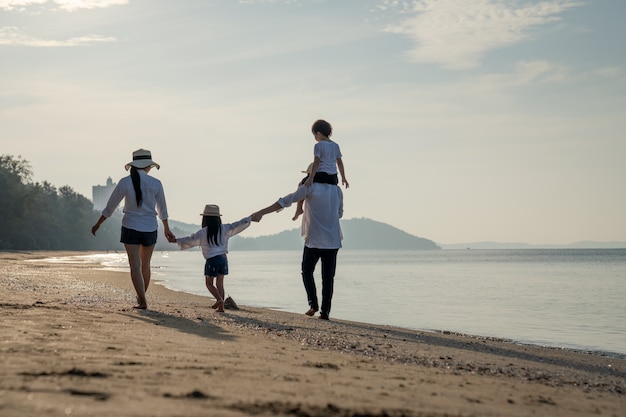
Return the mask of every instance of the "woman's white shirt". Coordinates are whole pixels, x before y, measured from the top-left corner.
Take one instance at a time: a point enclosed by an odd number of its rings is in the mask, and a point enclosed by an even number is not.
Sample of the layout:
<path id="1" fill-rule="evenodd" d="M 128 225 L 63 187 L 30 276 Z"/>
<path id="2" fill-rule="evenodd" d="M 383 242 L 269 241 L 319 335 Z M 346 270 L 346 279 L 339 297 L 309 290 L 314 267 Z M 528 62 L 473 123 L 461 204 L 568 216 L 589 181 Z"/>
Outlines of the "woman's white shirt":
<path id="1" fill-rule="evenodd" d="M 102 212 L 102 215 L 108 218 L 112 215 L 122 200 L 124 199 L 122 226 L 131 229 L 142 232 L 152 232 L 158 229 L 157 215 L 162 220 L 166 220 L 168 217 L 166 201 L 162 184 L 159 180 L 149 175 L 143 170 L 139 169 L 138 172 L 140 176 L 143 203 L 137 207 L 135 192 L 133 187 L 132 180 L 130 176 L 125 177 L 120 180 L 113 191 L 106 206 Z"/>

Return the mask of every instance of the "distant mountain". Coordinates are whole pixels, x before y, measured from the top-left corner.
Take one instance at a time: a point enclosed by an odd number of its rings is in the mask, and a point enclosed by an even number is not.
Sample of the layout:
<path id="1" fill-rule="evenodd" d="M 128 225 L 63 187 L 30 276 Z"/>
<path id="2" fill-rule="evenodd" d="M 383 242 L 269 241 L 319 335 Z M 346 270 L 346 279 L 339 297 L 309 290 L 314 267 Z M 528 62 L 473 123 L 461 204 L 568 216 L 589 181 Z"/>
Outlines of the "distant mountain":
<path id="1" fill-rule="evenodd" d="M 583 241 L 560 245 L 552 244 L 532 244 L 521 242 L 498 242 L 488 241 L 448 244 L 436 243 L 430 240 L 412 235 L 387 224 L 365 218 L 355 218 L 341 221 L 344 236 L 343 249 L 366 250 L 431 250 L 502 249 L 607 249 L 626 248 L 626 242 L 613 241 L 609 242 Z M 299 227 L 272 235 L 256 237 L 246 237 L 239 235 L 232 238 L 229 245 L 229 250 L 300 250 L 304 244 Z M 200 229 L 200 225 L 185 223 L 169 219 L 170 227 L 176 236 L 185 236 L 195 232 Z M 159 239 L 156 250 L 178 250 L 177 245 L 168 243 L 165 239 Z"/>
<path id="2" fill-rule="evenodd" d="M 626 242 L 613 241 L 609 242 L 582 241 L 569 244 L 564 244 L 560 245 L 554 244 L 532 244 L 516 242 L 497 242 L 485 241 L 483 242 L 478 242 L 451 244 L 439 244 L 444 250 L 465 249 L 613 249 L 626 248 Z"/>
<path id="3" fill-rule="evenodd" d="M 387 224 L 364 218 L 341 220 L 341 225 L 344 237 L 342 249 L 365 250 L 441 250 L 433 241 L 412 235 Z M 229 249 L 234 250 L 300 250 L 304 244 L 299 227 L 272 235 L 256 237 L 249 237 L 235 236 L 230 240 Z"/>
<path id="4" fill-rule="evenodd" d="M 180 235 L 181 236 L 185 235 L 189 235 L 196 232 L 201 228 L 201 224 L 191 224 L 178 221 L 170 219 L 168 219 L 168 223 L 172 231 L 176 229 L 179 233 L 177 234 L 175 233 L 176 236 Z"/>

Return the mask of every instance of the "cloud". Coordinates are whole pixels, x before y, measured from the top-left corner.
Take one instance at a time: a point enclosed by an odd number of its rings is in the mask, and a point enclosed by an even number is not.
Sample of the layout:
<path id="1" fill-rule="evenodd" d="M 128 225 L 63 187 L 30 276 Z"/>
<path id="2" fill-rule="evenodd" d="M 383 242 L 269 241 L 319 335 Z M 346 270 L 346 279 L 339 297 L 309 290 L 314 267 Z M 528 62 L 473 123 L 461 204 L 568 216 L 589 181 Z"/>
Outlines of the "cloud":
<path id="1" fill-rule="evenodd" d="M 5 27 L 0 29 L 0 45 L 18 45 L 34 47 L 68 47 L 85 45 L 89 45 L 97 43 L 114 42 L 118 40 L 113 37 L 106 37 L 98 35 L 86 35 L 78 37 L 74 37 L 64 40 L 55 40 L 41 39 L 27 36 L 21 33 L 17 27 Z"/>
<path id="2" fill-rule="evenodd" d="M 595 73 L 600 76 L 607 77 L 618 77 L 622 75 L 623 73 L 623 68 L 619 67 L 604 67 L 606 68 L 601 68 L 596 70 Z"/>
<path id="3" fill-rule="evenodd" d="M 71 12 L 82 9 L 86 9 L 105 8 L 116 5 L 123 5 L 128 3 L 128 0 L 55 0 L 51 1 L 47 0 L 0 0 L 0 9 L 11 11 L 26 11 L 28 7 L 49 4 L 57 5 L 60 9 Z"/>
<path id="4" fill-rule="evenodd" d="M 557 83 L 567 81 L 569 76 L 568 68 L 545 61 L 523 61 L 516 63 L 515 72 L 502 74 L 491 74 L 485 75 L 472 79 L 472 84 L 476 89 L 498 91 L 503 89 L 523 87 L 530 85 L 535 85 L 545 83 Z"/>
<path id="5" fill-rule="evenodd" d="M 28 6 L 45 4 L 49 0 L 0 0 L 0 10 L 4 10 L 11 11 L 16 10 L 21 11 L 25 10 Z"/>
<path id="6" fill-rule="evenodd" d="M 239 3 L 244 4 L 293 4 L 297 4 L 301 2 L 300 0 L 239 0 Z"/>
<path id="7" fill-rule="evenodd" d="M 81 9 L 86 9 L 105 8 L 117 5 L 124 5 L 128 3 L 128 0 L 53 0 L 62 9 L 68 11 L 73 11 Z"/>
<path id="8" fill-rule="evenodd" d="M 516 0 L 415 0 L 411 2 L 385 1 L 387 7 L 393 7 L 407 17 L 399 23 L 388 27 L 386 31 L 405 35 L 415 43 L 407 55 L 411 61 L 437 64 L 449 69 L 467 69 L 479 66 L 481 58 L 489 51 L 518 43 L 528 39 L 533 28 L 560 20 L 559 14 L 568 9 L 583 5 L 581 1 L 567 0 L 556 0 L 537 2 L 524 2 Z"/>

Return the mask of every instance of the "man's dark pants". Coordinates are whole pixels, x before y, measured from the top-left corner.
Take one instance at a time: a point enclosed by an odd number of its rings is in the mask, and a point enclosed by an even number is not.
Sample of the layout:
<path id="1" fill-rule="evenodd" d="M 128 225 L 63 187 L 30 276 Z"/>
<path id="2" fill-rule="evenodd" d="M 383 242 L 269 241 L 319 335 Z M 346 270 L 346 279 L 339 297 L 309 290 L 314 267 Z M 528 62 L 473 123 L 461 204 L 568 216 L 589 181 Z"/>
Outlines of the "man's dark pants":
<path id="1" fill-rule="evenodd" d="M 327 318 L 330 312 L 333 293 L 335 271 L 338 249 L 320 249 L 304 247 L 302 263 L 302 276 L 310 308 L 315 310 L 319 310 L 319 306 L 314 278 L 314 271 L 317 263 L 321 258 L 322 274 L 322 294 L 321 317 Z"/>

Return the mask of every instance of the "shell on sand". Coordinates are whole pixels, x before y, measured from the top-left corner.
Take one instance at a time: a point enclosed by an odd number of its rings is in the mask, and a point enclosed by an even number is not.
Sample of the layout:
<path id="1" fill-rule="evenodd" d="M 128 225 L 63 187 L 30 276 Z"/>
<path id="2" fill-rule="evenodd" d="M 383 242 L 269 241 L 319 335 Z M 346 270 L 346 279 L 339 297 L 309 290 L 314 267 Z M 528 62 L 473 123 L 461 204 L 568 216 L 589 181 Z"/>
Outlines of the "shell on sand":
<path id="1" fill-rule="evenodd" d="M 224 301 L 224 308 L 227 309 L 235 310 L 239 310 L 239 307 L 231 296 L 228 296 Z"/>

